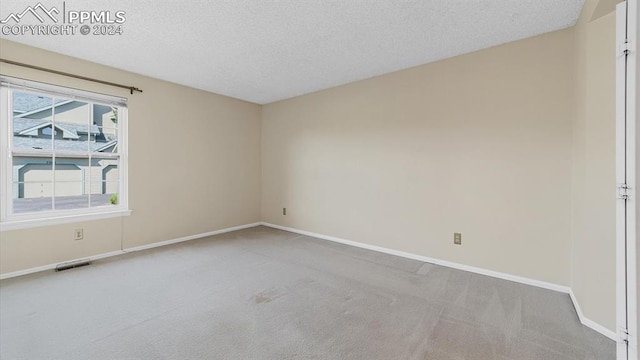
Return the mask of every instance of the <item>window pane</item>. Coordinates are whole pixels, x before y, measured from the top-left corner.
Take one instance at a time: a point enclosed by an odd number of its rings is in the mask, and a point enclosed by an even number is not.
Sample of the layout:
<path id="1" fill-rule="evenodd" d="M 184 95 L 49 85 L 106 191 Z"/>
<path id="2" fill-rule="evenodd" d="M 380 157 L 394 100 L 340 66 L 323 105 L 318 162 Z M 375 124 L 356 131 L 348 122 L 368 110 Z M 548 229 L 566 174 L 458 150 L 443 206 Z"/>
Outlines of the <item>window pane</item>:
<path id="1" fill-rule="evenodd" d="M 121 179 L 120 159 L 126 144 L 119 144 L 119 137 L 126 128 L 126 106 L 113 106 L 109 103 L 121 103 L 122 99 L 52 86 L 41 86 L 37 83 L 20 80 L 22 85 L 31 84 L 29 88 L 3 86 L 2 95 L 8 95 L 8 102 L 13 112 L 4 114 L 9 133 L 10 148 L 4 147 L 3 153 L 13 165 L 3 176 L 10 185 L 8 197 L 2 197 L 3 207 L 8 207 L 9 217 L 14 214 L 42 213 L 36 218 L 52 216 L 45 211 L 81 210 L 97 207 L 96 211 L 109 211 L 118 204 L 121 187 L 126 186 L 126 179 Z M 94 100 L 80 101 L 76 96 Z M 8 83 L 14 82 L 7 78 Z"/>
<path id="2" fill-rule="evenodd" d="M 51 150 L 52 146 L 52 137 L 58 136 L 58 131 L 52 127 L 52 112 L 53 99 L 47 96 L 29 93 L 15 91 L 13 94 L 13 146 L 14 150 L 23 151 L 38 151 L 47 152 Z"/>
<path id="3" fill-rule="evenodd" d="M 52 178 L 53 174 L 52 167 L 52 159 L 39 157 L 13 157 L 13 212 L 17 214 L 42 211 L 52 210 L 52 205 L 53 185 Z"/>
<path id="4" fill-rule="evenodd" d="M 55 179 L 54 202 L 56 210 L 65 210 L 83 208 L 88 208 L 88 194 L 86 190 L 85 177 L 84 173 L 88 166 L 88 158 L 56 158 L 55 169 Z"/>
<path id="5" fill-rule="evenodd" d="M 91 113 L 91 105 L 85 102 L 72 99 L 57 98 L 54 110 L 54 124 L 58 133 L 55 137 L 55 150 L 60 151 L 76 153 L 78 152 L 85 153 L 89 151 L 89 142 L 91 138 L 91 132 L 89 128 Z"/>

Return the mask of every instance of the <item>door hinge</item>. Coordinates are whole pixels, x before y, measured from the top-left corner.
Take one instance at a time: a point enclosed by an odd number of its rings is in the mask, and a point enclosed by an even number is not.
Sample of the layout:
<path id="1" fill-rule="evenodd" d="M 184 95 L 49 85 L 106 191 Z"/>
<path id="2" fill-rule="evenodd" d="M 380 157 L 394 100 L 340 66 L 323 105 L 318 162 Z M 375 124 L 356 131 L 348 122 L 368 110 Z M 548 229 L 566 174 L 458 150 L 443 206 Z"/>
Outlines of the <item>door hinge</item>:
<path id="1" fill-rule="evenodd" d="M 629 334 L 628 329 L 624 328 L 620 328 L 619 331 L 619 340 L 620 342 L 629 343 Z"/>
<path id="2" fill-rule="evenodd" d="M 629 54 L 630 54 L 632 48 L 631 43 L 629 40 L 625 40 L 625 42 L 619 45 L 619 48 L 617 54 L 620 58 L 620 56 L 625 56 Z"/>
<path id="3" fill-rule="evenodd" d="M 629 198 L 630 194 L 629 189 L 630 191 L 630 187 L 626 184 L 619 184 L 617 187 L 617 198 L 626 200 Z"/>

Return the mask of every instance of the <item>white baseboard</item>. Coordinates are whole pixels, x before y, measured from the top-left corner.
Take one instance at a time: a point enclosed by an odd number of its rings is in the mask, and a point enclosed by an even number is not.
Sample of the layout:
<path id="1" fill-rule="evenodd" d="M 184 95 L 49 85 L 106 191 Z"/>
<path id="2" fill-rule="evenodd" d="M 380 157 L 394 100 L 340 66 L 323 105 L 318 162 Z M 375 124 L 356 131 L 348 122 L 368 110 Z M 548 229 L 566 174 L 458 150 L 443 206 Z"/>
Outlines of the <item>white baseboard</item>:
<path id="1" fill-rule="evenodd" d="M 576 296 L 571 289 L 569 294 L 577 314 L 579 319 L 582 324 L 590 328 L 615 341 L 617 341 L 617 336 L 615 332 L 585 317 L 582 311 Z"/>
<path id="2" fill-rule="evenodd" d="M 433 258 L 372 245 L 353 241 L 293 228 L 262 222 L 262 225 L 299 234 L 362 248 L 379 252 L 416 260 L 479 274 L 524 284 L 565 293 L 569 295 L 577 312 L 580 322 L 584 325 L 615 341 L 617 337 L 615 333 L 607 328 L 587 318 L 583 315 L 576 298 L 570 287 L 542 281 L 490 270 L 476 267 Z"/>
<path id="3" fill-rule="evenodd" d="M 129 248 L 123 250 L 124 253 L 140 251 L 149 249 L 173 244 L 192 240 L 221 234 L 244 229 L 258 226 L 262 224 L 260 221 L 255 223 L 247 224 L 213 231 L 204 233 L 187 236 L 165 241 L 153 243 L 135 247 Z"/>
<path id="4" fill-rule="evenodd" d="M 61 262 L 64 263 L 89 260 L 92 261 L 133 252 L 154 248 L 201 238 L 244 229 L 262 225 L 258 222 L 213 231 L 204 233 L 187 236 L 174 239 L 125 249 L 76 259 L 68 260 Z M 46 265 L 8 273 L 0 274 L 0 280 L 11 278 L 43 271 L 55 269 L 60 263 L 54 263 Z"/>

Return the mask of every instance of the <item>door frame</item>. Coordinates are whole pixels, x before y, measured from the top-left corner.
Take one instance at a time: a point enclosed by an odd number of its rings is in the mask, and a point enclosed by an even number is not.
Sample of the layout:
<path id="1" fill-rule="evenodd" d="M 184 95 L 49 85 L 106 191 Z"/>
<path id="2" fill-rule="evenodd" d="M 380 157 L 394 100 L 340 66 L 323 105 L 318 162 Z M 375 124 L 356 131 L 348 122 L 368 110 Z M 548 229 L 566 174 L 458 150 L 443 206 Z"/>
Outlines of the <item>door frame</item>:
<path id="1" fill-rule="evenodd" d="M 639 92 L 637 91 L 638 81 L 637 35 L 638 31 L 638 0 L 627 0 L 618 4 L 616 10 L 616 170 L 617 193 L 616 214 L 616 288 L 617 356 L 617 360 L 638 360 L 638 317 L 637 278 L 637 227 L 640 223 L 636 217 L 640 213 L 636 199 L 637 173 L 640 168 L 637 164 L 640 155 L 636 146 L 637 132 L 640 128 L 636 127 L 638 118 L 637 105 Z"/>

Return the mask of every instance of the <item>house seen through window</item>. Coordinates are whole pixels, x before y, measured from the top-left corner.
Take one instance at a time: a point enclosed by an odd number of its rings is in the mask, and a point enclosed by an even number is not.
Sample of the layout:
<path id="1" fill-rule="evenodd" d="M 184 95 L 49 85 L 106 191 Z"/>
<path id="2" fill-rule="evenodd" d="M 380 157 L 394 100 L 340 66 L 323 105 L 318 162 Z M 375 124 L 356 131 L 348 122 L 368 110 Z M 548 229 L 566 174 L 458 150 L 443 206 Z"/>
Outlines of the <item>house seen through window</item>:
<path id="1" fill-rule="evenodd" d="M 7 148 L 10 163 L 6 165 L 7 173 L 4 177 L 6 195 L 3 200 L 3 219 L 30 215 L 35 217 L 61 213 L 79 213 L 83 211 L 105 211 L 121 208 L 123 192 L 122 159 L 121 128 L 126 120 L 126 108 L 120 104 L 116 105 L 77 97 L 67 97 L 45 91 L 2 86 L 2 95 L 10 110 L 3 115 L 3 127 L 8 135 L 1 140 L 10 142 Z"/>

